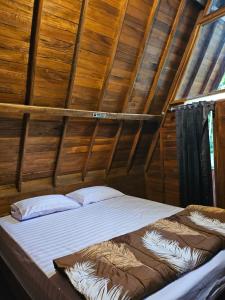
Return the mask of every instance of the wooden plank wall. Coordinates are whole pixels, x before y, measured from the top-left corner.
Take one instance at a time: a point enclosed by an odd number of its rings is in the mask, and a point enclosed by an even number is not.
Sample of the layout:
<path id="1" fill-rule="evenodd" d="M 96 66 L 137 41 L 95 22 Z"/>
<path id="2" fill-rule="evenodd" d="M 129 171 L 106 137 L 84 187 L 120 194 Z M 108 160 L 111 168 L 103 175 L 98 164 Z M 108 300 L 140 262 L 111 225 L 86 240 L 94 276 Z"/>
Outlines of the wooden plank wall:
<path id="1" fill-rule="evenodd" d="M 21 193 L 16 188 L 18 174 L 21 170 L 19 158 L 21 136 L 25 134 L 21 115 L 8 115 L 0 112 L 0 214 L 8 211 L 9 203 L 28 196 L 50 192 L 68 191 L 75 187 L 106 183 L 118 187 L 125 192 L 145 197 L 144 174 L 144 161 L 154 133 L 158 126 L 157 122 L 145 122 L 142 129 L 139 142 L 137 146 L 130 175 L 127 176 L 126 167 L 130 149 L 139 126 L 139 122 L 125 121 L 112 163 L 109 176 L 106 178 L 105 172 L 109 159 L 114 139 L 119 125 L 117 121 L 104 120 L 100 122 L 91 150 L 84 179 L 82 176 L 95 126 L 96 120 L 89 120 L 70 118 L 68 124 L 64 139 L 55 188 L 52 183 L 55 175 L 56 159 L 64 126 L 63 119 L 59 117 L 39 116 L 31 116 L 27 130 L 26 145 L 21 176 Z M 92 110 L 99 110 L 99 100 L 105 87 L 101 110 L 109 112 L 121 112 L 126 94 L 130 83 L 134 83 L 133 91 L 128 103 L 126 112 L 135 113 L 143 113 L 146 98 L 170 32 L 180 1 L 176 0 L 161 0 L 154 16 L 154 20 L 140 66 L 135 74 L 141 46 L 145 37 L 146 26 L 156 3 L 152 0 L 89 0 L 83 18 L 83 30 L 80 37 L 80 46 L 76 62 L 77 66 L 72 91 L 70 107 L 75 109 Z M 65 107 L 74 56 L 74 47 L 79 34 L 79 21 L 83 2 L 79 0 L 43 0 L 43 6 L 40 12 L 40 29 L 38 33 L 35 71 L 32 101 L 35 106 Z M 27 88 L 27 78 L 31 32 L 35 0 L 1 0 L 0 5 L 0 102 L 6 103 L 25 104 Z M 159 114 L 170 85 L 174 77 L 195 22 L 201 7 L 194 1 L 187 0 L 169 54 L 162 72 L 150 112 Z M 104 80 L 109 76 L 107 86 Z M 108 69 L 108 63 L 113 65 Z M 111 59 L 115 53 L 115 60 Z"/>
<path id="2" fill-rule="evenodd" d="M 153 199 L 156 201 L 162 202 L 168 204 L 179 206 L 180 202 L 179 197 L 179 179 L 177 159 L 176 142 L 176 134 L 175 113 L 169 112 L 167 115 L 164 125 L 160 131 L 160 138 L 156 148 L 153 155 L 150 166 L 147 173 L 145 177 L 146 183 L 146 192 L 149 199 Z"/>
<path id="3" fill-rule="evenodd" d="M 220 207 L 225 208 L 225 184 L 224 186 L 225 178 L 225 101 L 224 101 L 217 103 L 216 107 L 215 118 L 214 138 L 215 140 L 215 163 L 216 183 L 216 189 L 217 205 Z"/>

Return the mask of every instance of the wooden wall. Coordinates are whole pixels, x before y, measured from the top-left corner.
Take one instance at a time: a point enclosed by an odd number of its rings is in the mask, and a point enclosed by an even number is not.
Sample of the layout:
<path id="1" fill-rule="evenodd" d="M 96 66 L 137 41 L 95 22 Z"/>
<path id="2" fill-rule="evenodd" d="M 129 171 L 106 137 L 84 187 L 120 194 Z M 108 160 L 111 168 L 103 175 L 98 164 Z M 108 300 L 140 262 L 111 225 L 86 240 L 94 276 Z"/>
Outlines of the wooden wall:
<path id="1" fill-rule="evenodd" d="M 145 105 L 178 10 L 181 0 L 160 0 L 156 10 L 157 0 L 91 0 L 87 3 L 80 0 L 24 0 L 1 0 L 0 5 L 0 103 L 31 104 L 37 106 L 68 107 L 68 93 L 71 93 L 69 107 L 76 109 L 116 112 L 143 113 Z M 157 122 L 145 122 L 141 129 L 141 134 L 136 147 L 129 176 L 127 176 L 127 161 L 136 134 L 140 127 L 140 122 L 129 121 L 125 122 L 120 135 L 116 134 L 120 125 L 117 121 L 101 120 L 96 131 L 96 120 L 92 119 L 87 120 L 70 118 L 66 127 L 64 118 L 44 116 L 32 116 L 29 122 L 20 114 L 15 115 L 3 114 L 0 110 L 0 214 L 8 211 L 9 203 L 27 196 L 51 192 L 68 191 L 77 186 L 83 186 L 99 183 L 105 183 L 118 187 L 128 193 L 145 196 L 144 175 L 144 165 L 146 154 L 157 126 Z M 201 8 L 194 0 L 186 0 L 184 9 L 181 14 L 170 49 L 157 84 L 152 102 L 147 113 L 160 114 L 170 86 L 180 62 L 191 32 Z M 112 163 L 107 177 L 104 173 L 112 156 Z M 60 163 L 56 165 L 58 158 L 61 144 Z M 26 100 L 31 89 L 30 102 Z M 116 143 L 115 151 L 112 155 L 112 149 Z M 75 44 L 78 48 L 75 56 Z"/>
<path id="2" fill-rule="evenodd" d="M 164 125 L 160 130 L 160 136 L 159 141 L 153 155 L 150 166 L 147 173 L 145 177 L 146 185 L 146 192 L 149 199 L 153 199 L 156 201 L 162 202 L 168 204 L 179 206 L 180 205 L 179 194 L 179 179 L 177 158 L 176 141 L 176 134 L 175 113 L 170 111 L 167 115 Z"/>
<path id="3" fill-rule="evenodd" d="M 223 102 L 218 102 L 216 106 L 215 119 L 215 128 L 214 132 L 215 138 L 215 156 L 216 160 L 215 164 L 216 178 L 216 189 L 217 203 L 219 207 L 225 208 L 225 154 L 225 105 L 225 101 L 221 101 Z"/>

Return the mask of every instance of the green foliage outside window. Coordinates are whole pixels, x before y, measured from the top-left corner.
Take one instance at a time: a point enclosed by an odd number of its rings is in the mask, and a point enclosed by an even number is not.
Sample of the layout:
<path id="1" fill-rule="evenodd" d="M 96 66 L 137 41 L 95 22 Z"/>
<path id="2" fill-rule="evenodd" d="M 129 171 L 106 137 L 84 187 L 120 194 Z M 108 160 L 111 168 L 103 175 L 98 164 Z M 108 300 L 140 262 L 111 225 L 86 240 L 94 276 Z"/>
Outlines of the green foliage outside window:
<path id="1" fill-rule="evenodd" d="M 210 151 L 211 163 L 212 169 L 214 169 L 214 144 L 213 127 L 213 112 L 211 111 L 208 116 L 208 120 L 209 134 Z"/>
<path id="2" fill-rule="evenodd" d="M 225 89 L 225 73 L 220 83 L 218 88 L 221 89 Z"/>

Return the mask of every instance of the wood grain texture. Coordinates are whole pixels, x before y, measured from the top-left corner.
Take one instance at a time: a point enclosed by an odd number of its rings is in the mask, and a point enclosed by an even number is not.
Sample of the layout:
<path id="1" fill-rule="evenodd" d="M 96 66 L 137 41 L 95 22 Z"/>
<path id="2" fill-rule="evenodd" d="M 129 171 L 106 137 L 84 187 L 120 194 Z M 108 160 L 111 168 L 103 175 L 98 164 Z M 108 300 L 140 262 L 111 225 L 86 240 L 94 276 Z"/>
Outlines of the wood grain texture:
<path id="1" fill-rule="evenodd" d="M 39 116 L 44 115 L 46 119 L 51 119 L 51 117 L 70 117 L 77 118 L 96 119 L 103 118 L 101 119 L 116 120 L 147 120 L 151 121 L 157 120 L 161 118 L 161 115 L 140 114 L 118 113 L 103 112 L 97 111 L 81 110 L 69 108 L 61 108 L 49 107 L 26 105 L 18 104 L 0 103 L 0 109 L 1 113 L 7 115 L 11 113 L 19 115 L 26 113 L 27 114 L 35 115 Z"/>
<path id="2" fill-rule="evenodd" d="M 154 138 L 150 147 L 149 150 L 146 161 L 145 167 L 145 171 L 148 171 L 149 166 L 159 138 L 160 134 L 160 128 L 163 127 L 166 118 L 166 114 L 168 110 L 170 104 L 174 101 L 185 71 L 187 67 L 188 62 L 190 58 L 196 42 L 199 34 L 200 28 L 202 26 L 200 26 L 197 21 L 196 24 L 194 28 L 188 44 L 177 72 L 172 85 L 168 94 L 168 96 L 164 105 L 162 112 L 164 116 L 161 122 L 160 127 L 155 134 Z"/>
<path id="3" fill-rule="evenodd" d="M 111 74 L 115 58 L 116 52 L 118 47 L 119 41 L 121 34 L 124 21 L 127 8 L 128 4 L 128 0 L 125 0 L 122 8 L 121 11 L 119 20 L 116 33 L 115 34 L 113 47 L 111 56 L 110 56 L 107 69 L 105 73 L 105 77 L 102 86 L 98 101 L 98 110 L 101 110 L 105 94 L 109 83 L 109 79 Z M 87 172 L 88 166 L 89 161 L 91 157 L 92 151 L 95 141 L 99 129 L 100 121 L 98 120 L 97 119 L 95 128 L 91 138 L 89 148 L 87 153 L 87 157 L 84 164 L 82 172 L 82 178 L 84 181 Z"/>
<path id="4" fill-rule="evenodd" d="M 223 100 L 222 102 L 216 104 L 215 119 L 214 123 L 215 125 L 214 131 L 215 151 L 215 171 L 216 189 L 216 193 L 217 205 L 220 207 L 225 208 L 225 199 L 224 194 L 225 196 L 224 177 L 225 172 L 224 174 L 225 169 L 224 158 L 225 151 L 224 146 L 224 135 L 225 117 L 224 119 L 225 113 L 225 103 Z"/>
<path id="5" fill-rule="evenodd" d="M 74 47 L 72 61 L 70 74 L 67 91 L 66 99 L 65 104 L 65 108 L 69 108 L 71 104 L 72 98 L 73 88 L 76 76 L 76 72 L 78 63 L 78 58 L 80 50 L 81 44 L 81 38 L 84 28 L 85 17 L 88 3 L 88 0 L 83 0 L 82 3 L 81 7 L 79 20 L 78 27 L 76 34 Z M 57 176 L 60 166 L 63 148 L 64 146 L 64 142 L 66 134 L 69 121 L 69 117 L 68 116 L 63 118 L 63 124 L 61 136 L 57 152 L 56 158 L 55 169 L 53 177 L 53 185 L 55 186 L 57 183 Z"/>
<path id="6" fill-rule="evenodd" d="M 37 58 L 37 51 L 39 39 L 41 19 L 43 3 L 43 0 L 39 0 L 34 2 L 33 13 L 32 25 L 31 29 L 30 44 L 28 64 L 27 74 L 26 91 L 25 100 L 25 104 L 29 105 L 33 105 L 33 99 L 34 87 L 35 77 Z M 21 148 L 19 153 L 18 170 L 18 177 L 16 185 L 18 190 L 21 191 L 22 187 L 23 173 L 24 163 L 26 151 L 27 140 L 29 131 L 30 119 L 30 115 L 24 115 L 23 121 L 24 127 L 21 139 Z"/>
<path id="7" fill-rule="evenodd" d="M 11 202 L 38 194 L 57 192 L 65 190 L 69 191 L 77 187 L 95 184 L 108 184 L 112 176 L 117 185 L 132 194 L 145 195 L 144 178 L 144 164 L 148 150 L 161 119 L 161 111 L 185 49 L 197 16 L 202 8 L 194 1 L 187 1 L 157 84 L 156 91 L 151 107 L 147 114 L 143 114 L 147 97 L 160 65 L 160 59 L 167 43 L 180 4 L 179 0 L 170 1 L 136 0 L 90 0 L 85 2 L 78 0 L 43 0 L 41 14 L 33 13 L 40 1 L 28 0 L 23 1 L 19 0 L 11 1 L 0 1 L 0 123 L 0 213 L 6 213 Z M 132 153 L 132 169 L 127 177 L 127 162 L 134 140 L 137 145 Z M 21 192 L 16 191 L 15 182 L 21 188 Z M 110 169 L 110 174 L 106 177 L 104 172 Z M 149 18 L 149 13 L 154 14 L 155 18 Z M 17 176 L 22 169 L 19 182 Z M 83 19 L 81 11 L 85 11 Z M 23 121 L 24 114 L 28 117 Z M 216 66 L 214 73 L 218 71 Z"/>
<path id="8" fill-rule="evenodd" d="M 123 101 L 122 110 L 123 113 L 127 110 L 127 106 L 130 98 L 132 94 L 134 87 L 143 59 L 144 55 L 147 45 L 152 28 L 156 13 L 159 5 L 159 1 L 157 0 L 158 1 L 154 1 L 150 11 L 142 41 L 139 50 L 134 68 L 129 82 L 129 86 L 127 92 Z M 123 122 L 120 122 L 119 127 L 114 140 L 111 153 L 110 152 L 109 160 L 107 164 L 106 173 L 108 175 L 110 171 L 112 164 L 113 159 L 116 151 L 123 128 Z"/>
<path id="9" fill-rule="evenodd" d="M 185 6 L 186 0 L 182 0 L 179 5 L 178 8 L 176 15 L 169 34 L 159 62 L 158 67 L 151 85 L 147 99 L 144 108 L 143 113 L 148 113 L 151 104 L 155 94 L 159 79 L 166 61 L 167 57 L 178 26 L 181 16 L 182 15 L 185 8 Z M 140 138 L 143 125 L 143 123 L 140 123 L 140 125 L 134 139 L 128 159 L 127 167 L 127 171 L 129 172 L 133 161 L 133 158 L 135 154 L 136 148 Z"/>

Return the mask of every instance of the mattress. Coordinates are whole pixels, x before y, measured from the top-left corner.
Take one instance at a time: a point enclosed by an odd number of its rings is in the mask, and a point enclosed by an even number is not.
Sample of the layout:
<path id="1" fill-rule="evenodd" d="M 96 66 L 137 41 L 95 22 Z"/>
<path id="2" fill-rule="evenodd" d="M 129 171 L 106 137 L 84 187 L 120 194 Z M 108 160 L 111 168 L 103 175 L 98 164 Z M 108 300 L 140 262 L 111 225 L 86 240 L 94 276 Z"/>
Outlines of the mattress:
<path id="1" fill-rule="evenodd" d="M 138 229 L 156 221 L 161 218 L 167 217 L 176 213 L 183 209 L 176 207 L 134 197 L 128 196 L 123 196 L 92 204 L 73 210 L 53 214 L 22 222 L 18 222 L 10 216 L 0 218 L 0 225 L 4 230 L 19 246 L 41 271 L 49 279 L 55 276 L 55 271 L 52 260 L 80 250 L 86 247 L 127 233 Z M 185 275 L 146 299 L 153 300 L 163 299 L 172 300 L 213 299 L 221 288 L 225 285 L 225 251 L 222 251 L 207 263 L 199 268 Z"/>

